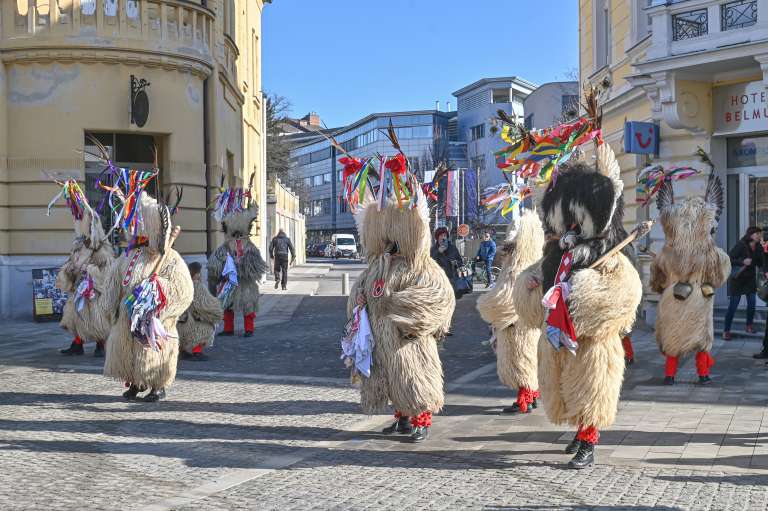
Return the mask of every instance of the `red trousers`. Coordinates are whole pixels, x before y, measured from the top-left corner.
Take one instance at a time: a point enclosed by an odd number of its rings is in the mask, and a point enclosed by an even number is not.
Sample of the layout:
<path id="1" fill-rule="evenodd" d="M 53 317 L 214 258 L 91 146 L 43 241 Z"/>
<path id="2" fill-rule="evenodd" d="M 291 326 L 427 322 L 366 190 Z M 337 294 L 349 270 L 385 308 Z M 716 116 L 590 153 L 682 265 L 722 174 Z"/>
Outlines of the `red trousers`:
<path id="1" fill-rule="evenodd" d="M 630 336 L 627 336 L 622 339 L 622 345 L 624 350 L 625 358 L 630 360 L 634 360 L 634 352 L 632 342 Z"/>
<path id="2" fill-rule="evenodd" d="M 231 309 L 224 312 L 224 333 L 234 333 L 234 313 Z M 256 313 L 249 313 L 244 315 L 244 328 L 245 332 L 249 333 L 253 333 L 254 329 L 254 324 Z"/>
<path id="3" fill-rule="evenodd" d="M 710 372 L 710 368 L 714 365 L 714 359 L 707 351 L 701 351 L 696 353 L 696 364 L 697 374 L 700 376 L 709 376 Z M 666 356 L 665 372 L 665 376 L 669 377 L 673 377 L 676 375 L 678 364 L 678 357 Z"/>

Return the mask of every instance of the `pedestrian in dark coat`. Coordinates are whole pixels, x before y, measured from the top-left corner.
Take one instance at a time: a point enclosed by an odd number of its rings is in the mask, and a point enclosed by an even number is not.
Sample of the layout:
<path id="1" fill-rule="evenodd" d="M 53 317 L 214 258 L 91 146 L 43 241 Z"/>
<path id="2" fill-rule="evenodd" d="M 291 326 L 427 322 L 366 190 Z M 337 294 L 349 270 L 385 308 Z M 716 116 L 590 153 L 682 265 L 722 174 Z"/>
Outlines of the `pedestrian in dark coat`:
<path id="1" fill-rule="evenodd" d="M 287 236 L 282 228 L 280 228 L 278 234 L 272 239 L 269 252 L 274 262 L 275 288 L 276 290 L 281 283 L 283 291 L 287 289 L 287 285 L 289 261 L 289 254 L 291 259 L 290 263 L 295 262 L 295 253 L 293 245 L 291 241 Z"/>
<path id="2" fill-rule="evenodd" d="M 732 322 L 739 305 L 742 296 L 746 296 L 747 304 L 746 333 L 754 333 L 753 321 L 755 312 L 757 284 L 757 268 L 767 276 L 766 260 L 762 244 L 763 230 L 755 226 L 750 226 L 743 237 L 733 246 L 729 253 L 732 267 L 731 275 L 728 280 L 728 287 L 729 305 L 725 320 L 723 339 L 728 340 L 732 339 L 731 330 Z"/>
<path id="3" fill-rule="evenodd" d="M 454 287 L 457 276 L 457 268 L 463 264 L 462 258 L 457 248 L 450 242 L 448 230 L 444 227 L 440 227 L 435 232 L 435 243 L 432 247 L 430 252 L 431 256 L 445 272 Z"/>

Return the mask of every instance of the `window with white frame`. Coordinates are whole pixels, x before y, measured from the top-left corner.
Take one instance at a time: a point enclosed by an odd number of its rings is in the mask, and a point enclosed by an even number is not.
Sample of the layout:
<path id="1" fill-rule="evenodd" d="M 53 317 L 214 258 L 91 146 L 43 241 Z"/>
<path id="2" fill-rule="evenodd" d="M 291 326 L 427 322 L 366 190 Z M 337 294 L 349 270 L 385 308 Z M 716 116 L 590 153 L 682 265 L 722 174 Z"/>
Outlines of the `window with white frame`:
<path id="1" fill-rule="evenodd" d="M 594 0 L 593 32 L 594 42 L 594 70 L 596 71 L 610 64 L 611 60 L 611 31 L 610 0 Z"/>

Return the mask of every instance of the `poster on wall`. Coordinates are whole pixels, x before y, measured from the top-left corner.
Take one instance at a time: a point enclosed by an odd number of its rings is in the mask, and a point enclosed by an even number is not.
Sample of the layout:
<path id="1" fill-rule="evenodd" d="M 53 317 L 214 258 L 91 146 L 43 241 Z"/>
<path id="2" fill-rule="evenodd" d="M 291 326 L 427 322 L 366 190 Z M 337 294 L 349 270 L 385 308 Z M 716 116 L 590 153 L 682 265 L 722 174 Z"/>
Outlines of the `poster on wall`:
<path id="1" fill-rule="evenodd" d="M 33 315 L 34 321 L 57 321 L 61 319 L 64 305 L 66 303 L 67 295 L 55 287 L 56 279 L 58 268 L 49 268 L 45 269 L 32 269 L 32 276 L 33 298 Z"/>

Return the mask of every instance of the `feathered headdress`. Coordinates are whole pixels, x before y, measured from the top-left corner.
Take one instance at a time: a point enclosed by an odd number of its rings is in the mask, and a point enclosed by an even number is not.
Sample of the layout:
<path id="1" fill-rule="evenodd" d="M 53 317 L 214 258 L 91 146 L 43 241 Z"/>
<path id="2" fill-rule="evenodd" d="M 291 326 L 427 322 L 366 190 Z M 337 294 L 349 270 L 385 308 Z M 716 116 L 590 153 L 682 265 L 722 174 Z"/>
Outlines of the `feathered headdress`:
<path id="1" fill-rule="evenodd" d="M 89 239 L 94 243 L 99 243 L 106 239 L 101 223 L 100 218 L 96 211 L 91 207 L 84 192 L 77 181 L 74 177 L 67 177 L 61 178 L 48 175 L 61 189 L 53 198 L 49 203 L 47 209 L 47 216 L 50 216 L 52 207 L 62 198 L 64 198 L 75 222 L 75 227 L 76 233 L 80 236 L 84 236 Z"/>
<path id="2" fill-rule="evenodd" d="M 523 178 L 535 178 L 538 184 L 545 184 L 556 178 L 559 167 L 575 155 L 579 147 L 592 140 L 598 145 L 602 145 L 601 119 L 602 115 L 598 105 L 596 89 L 590 88 L 585 93 L 585 102 L 583 107 L 587 114 L 575 121 L 537 131 L 530 131 L 508 117 L 504 111 L 499 111 L 499 118 L 504 124 L 501 133 L 502 139 L 510 145 L 495 153 L 497 166 L 505 172 L 514 173 Z"/>

